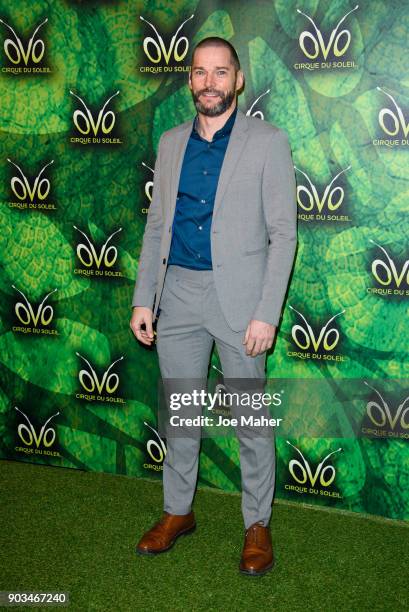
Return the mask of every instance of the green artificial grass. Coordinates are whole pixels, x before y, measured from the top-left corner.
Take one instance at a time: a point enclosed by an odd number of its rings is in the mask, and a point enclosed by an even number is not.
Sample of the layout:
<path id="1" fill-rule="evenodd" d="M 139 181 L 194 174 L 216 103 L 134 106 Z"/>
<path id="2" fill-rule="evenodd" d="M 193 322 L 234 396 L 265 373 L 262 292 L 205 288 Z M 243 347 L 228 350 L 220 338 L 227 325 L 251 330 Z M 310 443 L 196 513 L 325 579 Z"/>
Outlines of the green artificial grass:
<path id="1" fill-rule="evenodd" d="M 197 492 L 194 506 L 198 527 L 192 535 L 179 539 L 171 551 L 154 557 L 143 557 L 135 554 L 135 545 L 144 531 L 160 517 L 162 505 L 161 483 L 107 474 L 56 468 L 1 460 L 0 469 L 2 485 L 2 565 L 1 590 L 69 591 L 70 595 L 70 610 L 141 611 L 287 611 L 363 612 L 367 610 L 395 612 L 408 611 L 409 524 L 400 522 L 275 501 L 273 510 L 272 531 L 277 567 L 263 577 L 242 576 L 238 571 L 243 534 L 239 495 L 202 489 Z"/>

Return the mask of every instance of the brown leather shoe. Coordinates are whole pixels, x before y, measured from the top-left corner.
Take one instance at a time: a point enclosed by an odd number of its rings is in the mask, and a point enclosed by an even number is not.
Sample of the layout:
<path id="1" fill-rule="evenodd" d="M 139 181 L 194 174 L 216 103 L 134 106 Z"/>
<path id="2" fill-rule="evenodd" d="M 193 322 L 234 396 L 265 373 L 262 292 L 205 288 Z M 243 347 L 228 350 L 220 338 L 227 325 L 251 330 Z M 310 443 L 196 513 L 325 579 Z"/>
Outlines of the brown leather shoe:
<path id="1" fill-rule="evenodd" d="M 186 515 L 175 515 L 165 512 L 162 518 L 148 531 L 143 535 L 136 548 L 136 552 L 143 555 L 155 555 L 169 550 L 174 544 L 177 538 L 182 535 L 186 535 L 194 531 L 196 527 L 193 511 Z"/>
<path id="2" fill-rule="evenodd" d="M 273 567 L 274 563 L 270 529 L 264 526 L 261 521 L 250 526 L 245 533 L 245 540 L 240 564 L 239 568 L 241 573 L 257 576 L 263 575 Z"/>

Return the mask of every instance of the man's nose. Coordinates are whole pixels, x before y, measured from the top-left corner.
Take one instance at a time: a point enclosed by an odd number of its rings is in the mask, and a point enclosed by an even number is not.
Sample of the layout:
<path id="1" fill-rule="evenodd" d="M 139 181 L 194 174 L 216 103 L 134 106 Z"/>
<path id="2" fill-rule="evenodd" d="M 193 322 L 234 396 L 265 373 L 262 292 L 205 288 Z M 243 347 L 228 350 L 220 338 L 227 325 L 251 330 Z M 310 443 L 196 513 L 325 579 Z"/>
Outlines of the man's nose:
<path id="1" fill-rule="evenodd" d="M 205 82 L 205 86 L 210 88 L 214 86 L 214 77 L 213 73 L 208 72 L 206 76 Z"/>

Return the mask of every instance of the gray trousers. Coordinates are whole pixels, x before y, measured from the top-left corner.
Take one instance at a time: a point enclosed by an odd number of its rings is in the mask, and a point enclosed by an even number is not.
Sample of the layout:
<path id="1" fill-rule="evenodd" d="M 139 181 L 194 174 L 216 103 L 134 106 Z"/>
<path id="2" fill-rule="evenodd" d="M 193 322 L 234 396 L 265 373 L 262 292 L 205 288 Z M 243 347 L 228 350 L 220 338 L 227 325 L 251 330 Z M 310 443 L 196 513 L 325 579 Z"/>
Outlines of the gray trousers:
<path id="1" fill-rule="evenodd" d="M 211 270 L 194 270 L 174 265 L 168 265 L 160 306 L 160 312 L 157 324 L 157 349 L 162 379 L 207 380 L 210 357 L 214 340 L 220 359 L 224 378 L 264 379 L 266 353 L 253 357 L 247 356 L 243 342 L 245 331 L 235 332 L 228 326 L 219 304 Z M 262 521 L 266 526 L 269 522 L 275 482 L 275 460 L 274 437 L 271 428 L 271 435 L 262 437 L 241 436 L 238 429 L 237 434 L 239 440 L 242 493 L 242 512 L 246 529 L 255 522 Z M 197 481 L 200 437 L 186 438 L 168 437 L 167 450 L 163 468 L 164 510 L 172 514 L 185 514 L 190 513 Z"/>

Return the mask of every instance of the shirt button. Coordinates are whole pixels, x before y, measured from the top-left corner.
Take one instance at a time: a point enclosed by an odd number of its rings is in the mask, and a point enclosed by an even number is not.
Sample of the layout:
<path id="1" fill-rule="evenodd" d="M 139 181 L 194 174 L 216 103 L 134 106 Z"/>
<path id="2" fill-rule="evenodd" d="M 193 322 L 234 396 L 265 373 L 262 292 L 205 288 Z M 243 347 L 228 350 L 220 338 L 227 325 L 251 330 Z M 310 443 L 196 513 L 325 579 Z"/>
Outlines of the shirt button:
<path id="1" fill-rule="evenodd" d="M 202 204 L 206 203 L 206 200 L 205 199 L 201 199 L 201 203 L 204 203 Z"/>
<path id="2" fill-rule="evenodd" d="M 207 175 L 207 170 L 203 170 L 203 174 L 206 175 Z"/>
<path id="3" fill-rule="evenodd" d="M 201 257 L 200 253 L 198 253 L 197 256 L 199 259 Z"/>
<path id="4" fill-rule="evenodd" d="M 198 229 L 201 230 L 202 230 L 202 226 L 198 226 Z"/>

